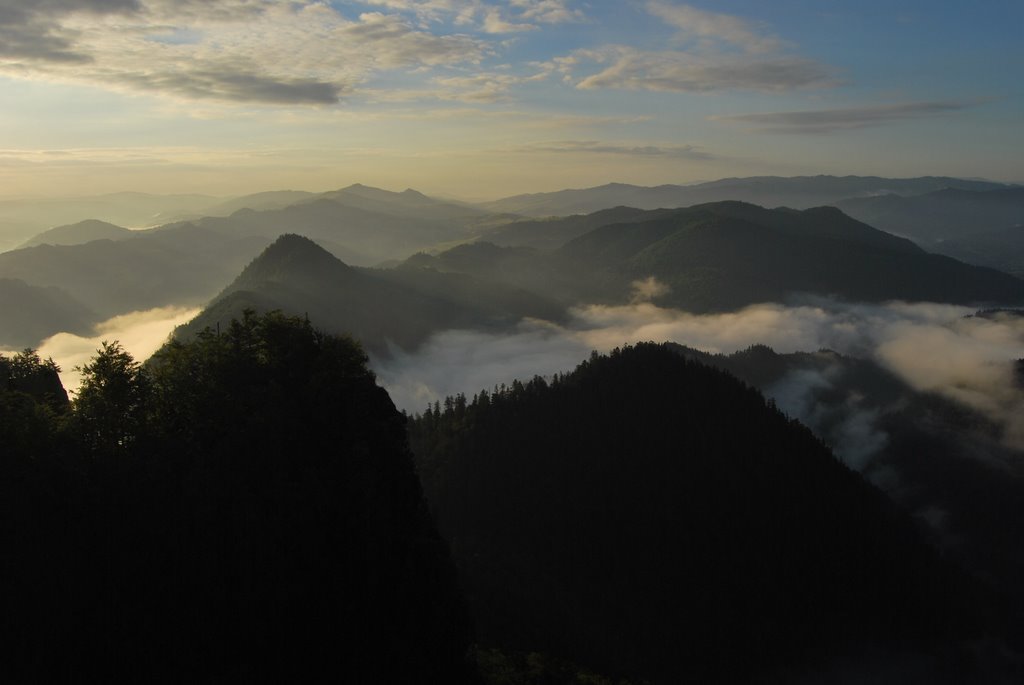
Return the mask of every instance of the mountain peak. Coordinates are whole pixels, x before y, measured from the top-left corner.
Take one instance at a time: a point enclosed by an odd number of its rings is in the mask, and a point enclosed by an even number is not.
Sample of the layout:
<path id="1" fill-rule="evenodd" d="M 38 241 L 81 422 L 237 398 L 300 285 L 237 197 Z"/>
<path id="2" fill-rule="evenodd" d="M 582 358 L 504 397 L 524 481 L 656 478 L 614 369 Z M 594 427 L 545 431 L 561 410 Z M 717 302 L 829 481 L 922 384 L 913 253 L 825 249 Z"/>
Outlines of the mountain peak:
<path id="1" fill-rule="evenodd" d="M 338 259 L 311 239 L 297 234 L 283 234 L 270 245 L 246 267 L 230 289 L 236 289 L 258 282 L 314 279 L 326 276 L 351 273 L 351 268 Z"/>
<path id="2" fill-rule="evenodd" d="M 281 234 L 271 245 L 269 245 L 258 259 L 275 259 L 300 257 L 305 258 L 312 258 L 324 260 L 339 261 L 325 249 L 308 237 L 292 233 Z"/>

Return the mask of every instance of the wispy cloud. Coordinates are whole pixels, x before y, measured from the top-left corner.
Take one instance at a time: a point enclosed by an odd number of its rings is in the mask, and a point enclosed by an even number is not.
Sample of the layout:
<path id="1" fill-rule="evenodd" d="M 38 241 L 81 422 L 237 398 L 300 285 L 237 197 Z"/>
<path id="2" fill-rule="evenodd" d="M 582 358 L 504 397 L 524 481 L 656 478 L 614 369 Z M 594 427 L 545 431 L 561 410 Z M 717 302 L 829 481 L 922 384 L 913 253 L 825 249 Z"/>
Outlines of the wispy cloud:
<path id="1" fill-rule="evenodd" d="M 733 15 L 709 12 L 688 5 L 652 0 L 644 5 L 645 9 L 675 31 L 671 46 L 658 50 L 644 49 L 627 45 L 608 45 L 594 49 L 581 49 L 551 65 L 568 76 L 587 64 L 607 65 L 602 69 L 578 80 L 575 85 L 582 90 L 602 88 L 678 92 L 708 92 L 733 89 L 767 91 L 781 91 L 799 88 L 832 86 L 836 80 L 830 68 L 815 61 L 790 53 L 788 44 L 757 24 Z"/>
<path id="2" fill-rule="evenodd" d="M 975 103 L 949 101 L 937 101 L 875 106 L 781 112 L 771 112 L 712 116 L 712 120 L 749 126 L 758 132 L 805 134 L 818 134 L 877 126 L 893 122 L 942 115 L 972 107 Z"/>
<path id="3" fill-rule="evenodd" d="M 397 354 L 391 359 L 374 362 L 380 379 L 400 407 L 417 412 L 434 400 L 460 392 L 469 394 L 518 379 L 570 370 L 592 350 L 605 352 L 623 344 L 643 341 L 676 342 L 708 352 L 729 353 L 764 343 L 780 353 L 826 349 L 874 360 L 917 390 L 941 395 L 984 415 L 1001 427 L 1004 444 L 1024 450 L 1024 393 L 1016 381 L 1014 360 L 1024 357 L 1024 318 L 1017 316 L 969 317 L 969 308 L 927 303 L 852 304 L 823 300 L 796 306 L 766 303 L 727 313 L 703 315 L 662 308 L 648 302 L 639 294 L 635 303 L 628 306 L 588 306 L 575 309 L 567 326 L 540 321 L 524 321 L 515 333 L 503 335 L 454 330 L 437 335 L 412 355 Z M 862 439 L 873 432 L 870 408 L 853 407 L 850 424 L 840 427 L 847 435 L 846 455 L 860 464 L 885 441 L 866 444 Z M 788 379 L 769 390 L 801 418 L 813 418 L 809 407 L 801 408 L 809 386 L 832 383 L 828 377 Z M 657 287 L 657 282 L 639 282 L 641 291 Z"/>
<path id="4" fill-rule="evenodd" d="M 599 50 L 581 50 L 574 55 L 579 59 L 608 65 L 605 69 L 579 80 L 577 87 L 584 90 L 604 88 L 677 92 L 708 92 L 734 89 L 766 91 L 781 91 L 807 87 L 820 87 L 832 85 L 834 81 L 830 70 L 814 61 L 794 56 L 756 56 L 744 54 L 703 54 L 699 52 L 672 51 L 646 52 L 627 46 L 607 46 Z"/>
<path id="5" fill-rule="evenodd" d="M 749 21 L 736 16 L 705 11 L 688 5 L 671 3 L 660 0 L 651 0 L 645 5 L 648 12 L 664 21 L 678 30 L 680 38 L 709 41 L 740 49 L 745 52 L 766 53 L 776 51 L 783 47 L 784 43 L 765 29 Z"/>
<path id="6" fill-rule="evenodd" d="M 509 33 L 533 29 L 542 24 L 557 24 L 584 20 L 584 12 L 570 0 L 510 0 L 506 2 L 485 2 L 481 0 L 364 0 L 365 4 L 410 13 L 426 24 L 444 21 L 450 21 L 459 26 L 475 26 L 487 33 Z"/>

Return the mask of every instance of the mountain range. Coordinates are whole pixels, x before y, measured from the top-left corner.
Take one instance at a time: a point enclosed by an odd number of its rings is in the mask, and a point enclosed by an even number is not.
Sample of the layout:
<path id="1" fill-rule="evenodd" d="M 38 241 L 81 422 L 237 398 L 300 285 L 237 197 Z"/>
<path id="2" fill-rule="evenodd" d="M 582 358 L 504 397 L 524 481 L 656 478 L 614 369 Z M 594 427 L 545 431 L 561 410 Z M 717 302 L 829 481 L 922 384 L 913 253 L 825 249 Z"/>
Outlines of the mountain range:
<path id="1" fill-rule="evenodd" d="M 1024 301 L 1020 280 L 993 270 L 969 266 L 944 256 L 929 254 L 908 240 L 879 231 L 831 208 L 770 210 L 736 201 L 710 203 L 682 209 L 643 210 L 624 206 L 560 219 L 517 221 L 452 202 L 431 199 L 413 190 L 395 193 L 358 185 L 309 198 L 291 192 L 259 196 L 266 206 L 300 200 L 283 208 L 239 209 L 227 217 L 208 217 L 140 231 L 92 220 L 59 227 L 36 238 L 37 245 L 0 254 L 0 278 L 14 279 L 39 288 L 58 288 L 84 308 L 64 325 L 55 316 L 39 315 L 49 323 L 18 339 L 34 344 L 33 337 L 80 327 L 83 315 L 94 323 L 117 314 L 160 306 L 205 304 L 226 288 L 247 264 L 282 233 L 304 234 L 349 265 L 396 264 L 399 268 L 375 273 L 408 293 L 407 298 L 450 298 L 459 290 L 460 315 L 429 305 L 409 312 L 411 324 L 401 336 L 401 345 L 421 342 L 426 333 L 449 325 L 490 327 L 521 312 L 551 312 L 576 304 L 629 302 L 635 283 L 654 278 L 659 285 L 655 303 L 696 311 L 722 311 L 758 302 L 781 301 L 803 294 L 869 301 L 896 299 L 1010 306 Z M 402 326 L 387 325 L 373 330 L 359 326 L 375 345 Z M 292 312 L 324 309 L 300 303 L 293 293 L 278 304 Z M 956 191 L 962 193 L 1011 195 L 1013 191 Z M 257 308 L 264 309 L 279 298 L 264 296 Z M 244 296 L 224 292 L 240 303 Z M 236 290 L 260 291 L 250 285 Z"/>
<path id="2" fill-rule="evenodd" d="M 278 239 L 249 264 L 235 280 L 222 291 L 198 317 L 175 332 L 178 337 L 188 339 L 207 327 L 214 329 L 239 317 L 247 309 L 263 312 L 274 310 L 308 316 L 327 332 L 351 334 L 372 352 L 386 355 L 393 345 L 406 350 L 414 349 L 433 333 L 455 328 L 509 330 L 525 317 L 558 320 L 564 316 L 561 306 L 543 296 L 467 275 L 424 270 L 366 269 L 348 266 L 308 238 L 296 235 L 285 235 Z"/>
<path id="3" fill-rule="evenodd" d="M 161 195 L 133 192 L 122 192 L 102 195 L 78 197 L 54 197 L 0 200 L 0 251 L 14 248 L 39 233 L 54 227 L 94 218 L 121 226 L 138 227 L 153 226 L 168 222 L 185 215 L 200 215 L 208 208 L 220 203 L 224 199 L 198 194 L 175 194 Z"/>
<path id="4" fill-rule="evenodd" d="M 9 278 L 0 278 L 0 339 L 0 348 L 19 349 L 37 346 L 41 340 L 62 331 L 80 335 L 87 335 L 97 321 L 96 314 L 63 290 L 53 287 L 42 287 L 30 285 L 21 280 Z"/>
<path id="5" fill-rule="evenodd" d="M 480 204 L 492 212 L 506 212 L 535 217 L 587 214 L 616 206 L 627 206 L 642 209 L 673 208 L 726 200 L 737 200 L 769 207 L 785 206 L 799 209 L 833 204 L 848 198 L 891 194 L 916 195 L 951 188 L 967 190 L 988 190 L 1006 188 L 1007 184 L 942 177 L 925 177 L 901 179 L 874 177 L 845 176 L 765 177 L 730 178 L 691 185 L 665 185 L 650 187 L 613 183 L 591 188 L 519 195 Z"/>
<path id="6" fill-rule="evenodd" d="M 565 302 L 629 302 L 633 283 L 653 276 L 663 285 L 654 302 L 691 311 L 722 311 L 764 301 L 782 301 L 802 293 L 864 301 L 904 300 L 967 303 L 994 301 L 1017 303 L 1024 301 L 1024 282 L 994 270 L 965 265 L 947 257 L 929 254 L 909 240 L 879 231 L 832 208 L 770 210 L 740 202 L 719 202 L 676 210 L 635 211 L 623 209 L 597 213 L 594 224 L 599 225 L 547 253 L 533 249 L 489 246 L 485 243 L 460 246 L 433 257 L 418 255 L 406 265 L 469 272 L 541 292 L 557 293 Z M 564 236 L 590 228 L 583 217 L 551 221 L 552 229 Z M 511 233 L 517 223 L 501 229 Z"/>
<path id="7" fill-rule="evenodd" d="M 1022 455 L 991 419 L 936 392 L 917 391 L 879 363 L 823 350 L 781 355 L 761 345 L 723 357 L 676 345 L 642 344 L 585 360 L 575 371 L 440 401 L 407 425 L 365 367 L 364 350 L 376 361 L 413 352 L 438 332 L 461 329 L 509 334 L 526 318 L 565 324 L 577 304 L 652 304 L 700 313 L 826 297 L 855 302 L 915 301 L 1010 307 L 1024 305 L 1024 279 L 929 251 L 956 252 L 1013 272 L 1020 188 L 946 178 L 768 177 L 653 188 L 619 185 L 474 205 L 357 185 L 328 193 L 272 192 L 232 199 L 193 197 L 175 221 L 141 231 L 94 219 L 59 226 L 0 256 L 0 346 L 27 347 L 60 330 L 87 336 L 95 323 L 119 313 L 172 304 L 206 305 L 148 365 L 122 368 L 160 381 L 140 405 L 115 394 L 92 406 L 78 395 L 67 421 L 33 405 L 17 363 L 0 356 L 0 426 L 23 437 L 52 422 L 40 441 L 25 440 L 25 459 L 0 463 L 42 495 L 0 500 L 57 537 L 20 538 L 31 560 L 22 575 L 58 585 L 17 604 L 34 633 L 21 636 L 26 664 L 47 664 L 48 615 L 33 611 L 38 601 L 83 630 L 109 590 L 132 620 L 110 626 L 110 634 L 168 659 L 185 652 L 198 669 L 217 651 L 215 627 L 173 632 L 135 607 L 152 606 L 188 623 L 211 602 L 245 601 L 228 657 L 249 653 L 246 635 L 274 635 L 302 654 L 308 636 L 327 660 L 334 645 L 309 622 L 296 632 L 260 613 L 265 592 L 242 588 L 233 599 L 217 594 L 218 584 L 233 574 L 274 587 L 274 605 L 298 621 L 305 606 L 319 606 L 306 588 L 302 563 L 250 536 L 255 511 L 275 543 L 318 559 L 319 541 L 280 522 L 278 504 L 298 505 L 299 519 L 335 531 L 328 504 L 344 508 L 360 554 L 389 560 L 390 498 L 426 538 L 435 519 L 455 562 L 484 647 L 526 654 L 542 652 L 620 677 L 662 681 L 739 682 L 768 673 L 780 682 L 873 681 L 873 667 L 900 682 L 982 682 L 989 659 L 1021 669 L 1024 635 Z M 433 620 L 456 615 L 457 638 L 445 647 L 448 666 L 460 661 L 468 643 L 453 586 L 445 585 L 442 604 L 406 595 L 374 626 L 384 645 L 409 601 Z M 68 545 L 110 544 L 111 521 L 145 544 L 114 550 L 126 564 L 90 567 L 88 554 L 75 556 L 87 573 L 63 579 Z M 254 562 L 225 567 L 212 584 L 191 543 L 220 561 L 223 539 L 241 540 Z M 350 568 L 344 543 L 328 561 L 370 585 L 377 574 Z M 387 474 L 362 457 L 377 438 L 387 442 Z M 123 484 L 137 482 L 165 499 L 121 498 Z M 428 662 L 431 648 L 408 627 L 404 644 Z M 73 501 L 60 496 L 84 474 L 94 490 Z M 72 651 L 107 639 L 101 631 L 79 643 L 71 632 L 58 636 Z M 87 456 L 80 462 L 37 458 L 45 447 Z M 402 593 L 415 586 L 410 565 L 392 578 Z M 162 563 L 168 536 L 185 576 Z M 128 417 L 140 441 L 105 428 Z M 328 478 L 296 468 L 313 453 Z M 394 671 L 407 675 L 399 648 L 386 647 Z M 448 550 L 432 542 L 427 557 L 445 565 Z M 62 524 L 62 511 L 87 513 L 74 528 Z M 315 586 L 336 592 L 330 564 Z M 312 414 L 321 432 L 301 436 Z M 488 682 L 519 682 L 508 674 L 490 674 Z M 345 496 L 324 499 L 326 482 Z M 344 463 L 330 450 L 344 438 Z M 144 459 L 93 458 L 129 452 Z M 370 601 L 359 616 L 380 618 Z M 176 507 L 195 508 L 183 524 Z M 280 568 L 293 580 L 275 586 Z M 154 401 L 143 420 L 132 413 Z"/>

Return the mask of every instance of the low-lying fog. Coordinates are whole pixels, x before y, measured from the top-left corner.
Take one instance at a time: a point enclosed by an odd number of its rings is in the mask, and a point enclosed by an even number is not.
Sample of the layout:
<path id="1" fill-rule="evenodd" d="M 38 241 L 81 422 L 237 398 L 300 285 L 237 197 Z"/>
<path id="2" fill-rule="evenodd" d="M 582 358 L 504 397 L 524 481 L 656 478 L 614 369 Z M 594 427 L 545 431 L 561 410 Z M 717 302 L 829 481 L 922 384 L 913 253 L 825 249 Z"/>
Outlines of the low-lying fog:
<path id="1" fill-rule="evenodd" d="M 83 337 L 67 333 L 59 333 L 45 340 L 36 351 L 43 359 L 52 358 L 61 369 L 60 377 L 65 388 L 71 393 L 77 389 L 81 381 L 81 375 L 75 368 L 90 361 L 103 341 L 110 342 L 117 341 L 138 361 L 144 361 L 165 343 L 175 327 L 189 321 L 199 313 L 200 309 L 171 306 L 119 315 L 97 325 L 93 336 Z"/>
<path id="2" fill-rule="evenodd" d="M 436 335 L 412 355 L 396 350 L 392 359 L 374 359 L 373 366 L 399 408 L 418 413 L 434 401 L 461 392 L 469 395 L 504 383 L 571 370 L 593 350 L 605 352 L 623 344 L 642 341 L 675 342 L 707 352 L 731 353 L 761 343 L 781 353 L 825 349 L 876 361 L 917 390 L 936 392 L 982 413 L 1005 427 L 1005 441 L 1011 446 L 1024 449 L 1024 394 L 1015 383 L 1014 360 L 1024 357 L 1024 318 L 1004 313 L 984 318 L 970 316 L 974 309 L 942 304 L 849 304 L 817 299 L 790 305 L 767 303 L 724 314 L 697 315 L 640 302 L 625 306 L 589 306 L 573 309 L 570 324 L 563 326 L 544 321 L 524 320 L 513 334 L 501 335 L 455 330 Z M 791 383 L 768 389 L 783 410 L 803 419 L 811 408 L 802 405 L 805 395 Z M 818 378 L 806 378 L 807 385 L 822 381 Z"/>
<path id="3" fill-rule="evenodd" d="M 391 357 L 370 360 L 379 379 L 399 408 L 414 413 L 447 396 L 463 392 L 470 397 L 481 389 L 571 370 L 593 350 L 605 352 L 624 344 L 643 341 L 674 342 L 708 352 L 730 353 L 763 343 L 780 353 L 826 349 L 875 361 L 918 390 L 936 392 L 978 411 L 1004 427 L 1004 443 L 1024 450 L 1024 393 L 1017 384 L 1013 362 L 1024 357 L 1024 317 L 1006 313 L 977 318 L 971 308 L 941 304 L 894 302 L 880 305 L 852 304 L 817 298 L 789 304 L 765 303 L 728 313 L 701 315 L 663 308 L 640 299 L 658 292 L 658 284 L 640 283 L 633 304 L 622 306 L 584 306 L 573 309 L 568 325 L 525 319 L 507 335 L 455 329 L 436 334 L 414 353 L 395 349 Z M 95 336 L 83 337 L 62 333 L 47 339 L 38 350 L 43 358 L 52 357 L 62 369 L 61 379 L 71 392 L 79 385 L 81 375 L 74 369 L 89 360 L 103 341 L 118 340 L 137 360 L 144 360 L 161 346 L 175 327 L 193 318 L 199 310 L 179 307 L 168 307 L 118 316 L 99 325 Z M 783 410 L 814 427 L 815 407 L 809 391 L 830 380 L 818 373 L 796 373 L 766 389 Z M 849 415 L 847 438 L 836 450 L 854 466 L 876 449 L 879 436 L 871 431 L 871 412 Z"/>

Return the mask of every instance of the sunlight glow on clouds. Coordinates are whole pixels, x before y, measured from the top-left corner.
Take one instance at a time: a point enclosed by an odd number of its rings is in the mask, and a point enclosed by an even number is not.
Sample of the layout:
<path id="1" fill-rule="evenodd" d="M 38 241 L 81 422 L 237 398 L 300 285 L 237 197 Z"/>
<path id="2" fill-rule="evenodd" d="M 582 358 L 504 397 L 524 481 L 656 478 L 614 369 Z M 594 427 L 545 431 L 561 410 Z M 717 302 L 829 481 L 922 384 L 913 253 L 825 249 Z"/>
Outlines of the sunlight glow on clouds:
<path id="1" fill-rule="evenodd" d="M 735 16 L 704 11 L 689 5 L 653 0 L 645 4 L 647 11 L 678 31 L 673 42 L 682 44 L 669 50 L 642 50 L 628 45 L 611 45 L 596 49 L 578 50 L 573 56 L 578 61 L 587 61 L 609 66 L 578 81 L 577 87 L 583 89 L 606 88 L 679 92 L 707 92 L 726 89 L 746 89 L 773 91 L 810 87 L 827 87 L 835 84 L 830 69 L 809 59 L 789 54 L 783 41 L 749 22 Z"/>
<path id="2" fill-rule="evenodd" d="M 299 183 L 312 190 L 358 181 L 459 194 L 468 185 L 473 197 L 621 182 L 641 184 L 684 183 L 724 176 L 830 174 L 978 176 L 1013 182 L 1024 180 L 1022 114 L 1014 59 L 1024 12 L 1017 3 L 969 16 L 937 5 L 912 25 L 844 0 L 819 13 L 799 3 L 640 0 L 604 2 L 579 0 L 0 0 L 0 148 L 25 153 L 6 156 L 7 171 L 37 150 L 78 150 L 83 161 L 78 177 L 65 165 L 58 182 L 50 164 L 24 165 L 24 174 L 0 178 L 0 196 L 54 194 L 72 188 L 156 192 L 250 192 Z M 178 157 L 132 175 L 100 177 L 111 166 L 88 167 L 86 148 L 137 148 L 140 161 L 154 148 L 209 150 L 210 161 L 194 160 L 207 178 L 168 173 Z M 267 165 L 217 179 L 223 149 L 313 150 L 311 157 L 278 175 Z M 395 165 L 385 176 L 377 173 L 384 160 L 438 160 L 447 149 L 446 169 Z M 380 151 L 380 162 L 351 156 L 354 149 Z M 530 127 L 566 129 L 555 136 L 531 133 Z"/>
<path id="3" fill-rule="evenodd" d="M 30 54 L 17 43 L 0 44 L 0 69 L 11 75 L 86 82 L 129 91 L 149 91 L 186 99 L 285 104 L 332 104 L 340 100 L 377 70 L 416 68 L 478 62 L 491 50 L 483 41 L 464 35 L 437 35 L 417 29 L 400 16 L 367 11 L 351 21 L 327 5 L 309 2 L 270 2 L 168 3 L 141 0 L 136 11 L 131 3 L 117 3 L 89 11 L 73 8 L 74 2 L 44 19 L 42 10 L 15 14 L 12 30 L 41 46 Z M 181 42 L 162 38 L 187 29 L 195 40 Z"/>

